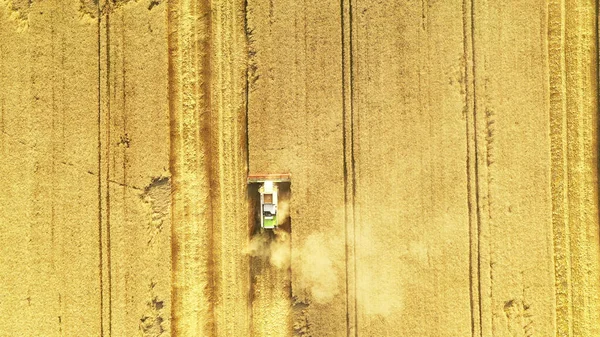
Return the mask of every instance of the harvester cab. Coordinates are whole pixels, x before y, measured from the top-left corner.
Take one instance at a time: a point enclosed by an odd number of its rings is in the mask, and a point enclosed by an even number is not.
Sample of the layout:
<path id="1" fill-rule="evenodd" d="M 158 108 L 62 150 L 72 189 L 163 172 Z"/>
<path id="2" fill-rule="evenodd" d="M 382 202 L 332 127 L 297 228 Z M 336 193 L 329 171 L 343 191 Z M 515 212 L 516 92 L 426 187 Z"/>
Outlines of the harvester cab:
<path id="1" fill-rule="evenodd" d="M 248 184 L 260 184 L 258 191 L 260 195 L 260 206 L 259 210 L 260 218 L 260 223 L 261 229 L 275 229 L 279 225 L 278 212 L 278 194 L 279 190 L 277 184 L 282 182 L 289 183 L 290 181 L 290 174 L 256 174 L 248 176 Z"/>

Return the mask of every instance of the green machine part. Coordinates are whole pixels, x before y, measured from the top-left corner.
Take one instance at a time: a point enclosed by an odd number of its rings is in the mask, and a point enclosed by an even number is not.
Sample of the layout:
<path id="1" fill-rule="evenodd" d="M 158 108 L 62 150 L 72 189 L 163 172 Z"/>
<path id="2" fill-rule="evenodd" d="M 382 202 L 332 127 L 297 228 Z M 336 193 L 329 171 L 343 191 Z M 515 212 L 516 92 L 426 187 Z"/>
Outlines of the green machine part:
<path id="1" fill-rule="evenodd" d="M 275 229 L 273 228 L 277 227 L 277 216 L 273 216 L 272 219 L 268 219 L 264 218 L 263 220 L 264 228 L 269 229 Z"/>

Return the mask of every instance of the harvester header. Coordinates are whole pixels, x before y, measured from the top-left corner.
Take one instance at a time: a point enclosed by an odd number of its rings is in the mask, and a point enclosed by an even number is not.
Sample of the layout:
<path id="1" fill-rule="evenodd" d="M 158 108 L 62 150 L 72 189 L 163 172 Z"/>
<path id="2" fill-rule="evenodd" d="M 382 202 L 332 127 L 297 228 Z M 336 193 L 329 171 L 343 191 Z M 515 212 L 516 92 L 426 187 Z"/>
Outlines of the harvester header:
<path id="1" fill-rule="evenodd" d="M 291 180 L 291 174 L 287 173 L 281 173 L 279 174 L 249 174 L 247 179 L 247 183 L 249 184 L 254 183 L 263 183 L 266 181 L 271 181 L 275 183 L 280 182 L 290 182 Z"/>

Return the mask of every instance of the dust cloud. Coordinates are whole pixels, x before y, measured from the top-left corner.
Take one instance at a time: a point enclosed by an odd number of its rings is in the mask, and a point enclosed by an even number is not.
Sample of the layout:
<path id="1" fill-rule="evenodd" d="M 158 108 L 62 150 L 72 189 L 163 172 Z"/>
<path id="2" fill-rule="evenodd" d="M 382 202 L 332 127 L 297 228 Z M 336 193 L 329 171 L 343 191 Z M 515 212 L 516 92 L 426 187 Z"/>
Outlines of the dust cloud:
<path id="1" fill-rule="evenodd" d="M 294 267 L 299 277 L 299 285 L 310 294 L 312 299 L 315 303 L 324 304 L 330 302 L 339 292 L 339 276 L 334 265 L 331 253 L 329 249 L 330 243 L 323 234 L 317 233 L 309 236 L 301 247 L 297 251 L 294 262 Z"/>
<path id="2" fill-rule="evenodd" d="M 290 207 L 289 206 L 289 201 L 284 199 L 284 200 L 279 199 L 277 207 L 278 217 L 278 225 L 282 225 L 283 224 L 288 220 Z"/>
<path id="3" fill-rule="evenodd" d="M 307 292 L 314 303 L 325 304 L 332 300 L 340 292 L 339 277 L 329 250 L 330 243 L 323 234 L 313 234 L 307 238 L 303 245 L 294 251 L 294 272 L 298 276 L 300 289 Z M 284 270 L 289 268 L 291 264 L 291 242 L 289 233 L 281 229 L 275 229 L 272 234 L 268 232 L 257 233 L 251 239 L 244 253 L 249 256 L 262 258 L 268 261 L 273 267 Z"/>
<path id="4" fill-rule="evenodd" d="M 268 259 L 271 265 L 279 269 L 286 269 L 290 267 L 291 254 L 290 249 L 290 240 L 289 233 L 281 229 L 273 229 L 273 235 L 266 231 L 255 234 L 250 241 L 244 252 L 247 255 L 254 257 L 260 257 L 264 259 Z"/>

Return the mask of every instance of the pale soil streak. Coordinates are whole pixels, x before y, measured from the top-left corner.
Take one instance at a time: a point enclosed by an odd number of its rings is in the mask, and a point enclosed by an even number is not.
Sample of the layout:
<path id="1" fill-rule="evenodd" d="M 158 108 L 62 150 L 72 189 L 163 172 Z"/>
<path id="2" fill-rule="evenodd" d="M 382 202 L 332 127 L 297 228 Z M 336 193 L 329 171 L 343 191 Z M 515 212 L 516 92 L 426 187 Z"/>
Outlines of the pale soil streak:
<path id="1" fill-rule="evenodd" d="M 556 28 L 550 35 L 554 48 L 549 50 L 549 58 L 559 65 L 551 68 L 550 83 L 555 99 L 551 101 L 551 111 L 553 194 L 553 215 L 556 253 L 555 262 L 557 305 L 557 333 L 569 336 L 600 336 L 600 258 L 598 206 L 598 145 L 597 141 L 598 117 L 598 95 L 597 2 L 592 1 L 569 0 L 555 4 L 549 22 Z"/>
<path id="2" fill-rule="evenodd" d="M 565 11 L 564 0 L 553 0 L 548 2 L 549 20 L 548 25 L 549 29 L 548 34 L 549 82 L 549 97 L 551 141 L 551 176 L 554 249 L 556 308 L 556 336 L 572 336 L 573 331 L 572 312 L 572 297 L 570 235 L 567 212 L 568 208 L 568 170 L 566 158 L 567 147 L 566 136 L 566 106 L 567 102 L 566 95 L 566 59 L 564 50 L 565 44 Z"/>
<path id="3" fill-rule="evenodd" d="M 249 259 L 243 254 L 248 240 L 248 208 L 246 198 L 246 123 L 245 108 L 246 42 L 244 34 L 243 1 L 213 2 L 181 2 L 169 2 L 170 92 L 172 126 L 171 163 L 174 190 L 173 195 L 173 336 L 248 336 L 250 328 L 249 319 Z"/>
<path id="4" fill-rule="evenodd" d="M 172 176 L 172 254 L 173 260 L 172 283 L 172 335 L 177 336 L 211 336 L 215 333 L 213 314 L 215 296 L 212 263 L 213 240 L 210 192 L 210 171 L 211 161 L 209 129 L 210 123 L 210 72 L 209 56 L 210 52 L 210 22 L 208 2 L 203 1 L 168 1 L 169 39 L 169 107 L 171 118 L 171 140 L 170 169 Z"/>
<path id="5" fill-rule="evenodd" d="M 0 334 L 8 336 L 99 336 L 101 323 L 98 229 L 98 186 L 96 177 L 86 172 L 97 170 L 97 114 L 98 108 L 97 85 L 97 23 L 78 16 L 78 3 L 60 4 L 56 1 L 32 2 L 27 3 L 27 15 L 22 16 L 8 11 L 3 0 L 0 4 L 0 156 L 0 206 L 0 253 L 1 257 L 0 312 L 4 319 L 0 323 Z"/>
<path id="6" fill-rule="evenodd" d="M 212 36 L 211 55 L 211 99 L 210 146 L 212 159 L 211 168 L 211 197 L 213 217 L 213 241 L 215 293 L 215 300 L 214 314 L 216 327 L 215 336 L 250 336 L 250 314 L 249 291 L 250 273 L 249 258 L 244 251 L 249 241 L 249 228 L 246 183 L 247 168 L 245 91 L 246 87 L 246 54 L 247 48 L 244 27 L 245 17 L 243 0 L 211 2 L 211 31 Z"/>

